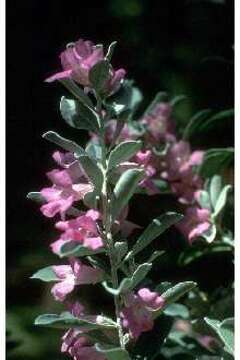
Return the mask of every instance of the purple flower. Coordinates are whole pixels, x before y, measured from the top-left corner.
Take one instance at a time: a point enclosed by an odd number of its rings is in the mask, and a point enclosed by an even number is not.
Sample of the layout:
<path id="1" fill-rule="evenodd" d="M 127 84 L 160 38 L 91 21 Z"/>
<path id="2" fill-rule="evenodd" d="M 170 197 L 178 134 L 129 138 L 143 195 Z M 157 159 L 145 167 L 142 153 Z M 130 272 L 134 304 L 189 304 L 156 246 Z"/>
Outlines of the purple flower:
<path id="1" fill-rule="evenodd" d="M 51 82 L 62 79 L 66 78 L 70 78 L 85 87 L 92 87 L 89 78 L 89 73 L 92 67 L 104 59 L 103 45 L 95 45 L 90 41 L 85 41 L 82 39 L 80 39 L 74 43 L 69 44 L 66 48 L 60 55 L 61 63 L 63 70 L 46 79 L 47 82 Z M 105 90 L 108 94 L 113 93 L 117 91 L 123 78 L 125 77 L 126 71 L 123 69 L 119 69 L 117 70 L 111 69 L 108 80 L 105 85 Z"/>
<path id="2" fill-rule="evenodd" d="M 67 294 L 73 291 L 76 285 L 89 284 L 94 284 L 102 280 L 102 272 L 100 269 L 96 269 L 92 267 L 83 264 L 78 260 L 73 257 L 70 261 L 70 265 L 65 265 L 53 266 L 52 268 L 59 280 L 53 287 L 51 291 L 54 297 L 58 301 L 64 301 Z"/>
<path id="3" fill-rule="evenodd" d="M 184 218 L 179 222 L 176 226 L 183 234 L 188 240 L 190 244 L 197 238 L 201 236 L 203 234 L 210 228 L 211 224 L 210 215 L 211 215 L 209 210 L 207 209 L 202 209 L 195 206 L 196 207 L 191 207 L 187 208 Z"/>
<path id="4" fill-rule="evenodd" d="M 154 322 L 152 312 L 159 309 L 163 307 L 165 302 L 163 298 L 156 292 L 152 292 L 146 288 L 142 288 L 136 293 L 138 294 L 130 293 L 126 298 L 126 305 L 123 309 L 121 313 L 122 321 L 123 326 L 128 329 L 131 336 L 135 339 L 139 337 L 142 332 L 150 331 L 153 327 Z"/>
<path id="5" fill-rule="evenodd" d="M 77 218 L 65 221 L 60 221 L 56 223 L 55 227 L 59 230 L 63 232 L 58 240 L 51 244 L 51 247 L 54 253 L 59 254 L 61 247 L 66 243 L 70 241 L 75 241 L 92 250 L 96 250 L 103 247 L 103 242 L 98 232 L 97 225 L 96 221 L 100 218 L 100 213 L 95 210 L 89 210 L 84 214 L 77 217 Z"/>
<path id="6" fill-rule="evenodd" d="M 171 142 L 175 141 L 175 127 L 173 122 L 171 118 L 172 107 L 169 103 L 161 102 L 157 103 L 153 109 L 141 119 L 141 123 L 147 127 L 146 142 L 150 143 L 167 142 Z"/>
<path id="7" fill-rule="evenodd" d="M 87 337 L 83 335 L 82 331 L 77 329 L 69 329 L 62 338 L 63 342 L 62 343 L 61 352 L 67 353 L 75 360 L 105 360 L 106 358 L 101 353 L 97 352 L 95 348 L 91 342 Z M 80 319 L 84 319 L 85 315 L 83 306 L 77 302 L 71 307 L 71 314 Z M 93 319 L 97 321 L 97 316 L 92 316 Z"/>
<path id="8" fill-rule="evenodd" d="M 40 211 L 47 217 L 52 217 L 59 213 L 63 216 L 67 210 L 71 207 L 74 202 L 84 198 L 87 193 L 93 190 L 93 186 L 87 182 L 87 178 L 83 172 L 78 161 L 74 159 L 71 153 L 66 153 L 54 152 L 53 157 L 58 164 L 64 168 L 60 170 L 55 169 L 47 173 L 47 176 L 52 183 L 54 183 L 52 187 L 43 188 L 41 191 L 41 194 L 47 203 L 41 206 Z"/>

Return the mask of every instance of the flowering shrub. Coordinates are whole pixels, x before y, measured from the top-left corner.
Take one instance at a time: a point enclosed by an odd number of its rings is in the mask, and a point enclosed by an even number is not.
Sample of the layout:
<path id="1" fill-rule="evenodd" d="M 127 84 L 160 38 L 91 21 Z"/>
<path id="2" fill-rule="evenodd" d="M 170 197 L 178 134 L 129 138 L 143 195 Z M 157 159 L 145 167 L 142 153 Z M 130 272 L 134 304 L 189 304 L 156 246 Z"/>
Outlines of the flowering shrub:
<path id="1" fill-rule="evenodd" d="M 141 93 L 132 81 L 126 79 L 125 69 L 114 70 L 111 63 L 115 43 L 111 44 L 105 53 L 102 45 L 95 45 L 91 42 L 80 39 L 75 43 L 71 43 L 60 55 L 62 70 L 46 80 L 48 82 L 59 81 L 69 90 L 69 98 L 61 97 L 60 110 L 63 118 L 72 128 L 89 131 L 89 141 L 84 147 L 50 130 L 42 136 L 59 147 L 52 154 L 57 167 L 46 174 L 50 183 L 39 192 L 28 193 L 28 197 L 41 203 L 40 210 L 45 217 L 54 219 L 56 228 L 61 234 L 50 246 L 52 252 L 64 260 L 63 264 L 52 265 L 36 272 L 31 278 L 54 283 L 51 292 L 55 300 L 63 303 L 65 311 L 60 314 L 41 314 L 35 321 L 36 325 L 56 327 L 67 330 L 62 339 L 61 351 L 71 356 L 74 360 L 89 359 L 139 359 L 172 358 L 179 353 L 192 358 L 196 356 L 229 356 L 233 355 L 232 340 L 233 319 L 214 318 L 210 311 L 204 319 L 199 315 L 194 315 L 193 301 L 203 301 L 203 294 L 192 279 L 174 284 L 164 282 L 157 284 L 150 280 L 150 274 L 156 260 L 160 261 L 165 252 L 157 250 L 149 254 L 146 250 L 165 230 L 174 225 L 187 244 L 180 255 L 179 262 L 183 266 L 209 251 L 232 251 L 232 233 L 223 223 L 223 211 L 232 187 L 223 184 L 224 180 L 220 175 L 223 165 L 231 160 L 233 149 L 192 150 L 189 140 L 193 133 L 205 131 L 217 121 L 230 115 L 230 110 L 203 118 L 203 111 L 192 118 L 185 129 L 179 129 L 174 116 L 174 108 L 183 97 L 168 99 L 165 93 L 159 93 L 141 117 L 136 119 L 136 110 L 142 99 Z M 171 192 L 178 204 L 178 210 L 160 214 L 145 229 L 127 219 L 130 202 L 135 193 L 161 197 L 166 191 Z M 81 303 L 82 291 L 76 298 L 76 289 L 87 284 L 91 285 L 100 284 L 113 299 L 115 314 L 89 314 Z M 177 302 L 185 299 L 185 305 Z"/>

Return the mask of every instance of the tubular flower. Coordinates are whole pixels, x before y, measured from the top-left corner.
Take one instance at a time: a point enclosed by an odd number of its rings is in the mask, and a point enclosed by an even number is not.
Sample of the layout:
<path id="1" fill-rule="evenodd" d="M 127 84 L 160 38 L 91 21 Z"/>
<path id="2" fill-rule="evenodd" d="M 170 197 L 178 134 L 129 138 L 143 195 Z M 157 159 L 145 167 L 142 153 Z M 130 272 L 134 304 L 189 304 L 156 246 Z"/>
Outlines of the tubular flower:
<path id="1" fill-rule="evenodd" d="M 41 206 L 40 211 L 47 217 L 52 217 L 59 213 L 63 216 L 67 210 L 71 207 L 74 202 L 83 199 L 85 195 L 89 192 L 93 190 L 93 186 L 87 182 L 87 178 L 83 172 L 78 161 L 74 159 L 72 154 L 66 153 L 55 152 L 53 155 L 54 160 L 64 169 L 55 169 L 47 173 L 47 176 L 52 183 L 54 183 L 52 187 L 43 188 L 41 191 L 41 194 L 47 203 Z"/>
<path id="2" fill-rule="evenodd" d="M 59 239 L 51 244 L 52 251 L 57 254 L 59 254 L 61 247 L 66 243 L 70 241 L 75 241 L 92 250 L 96 250 L 103 247 L 103 242 L 98 232 L 97 225 L 97 221 L 100 216 L 100 212 L 93 210 L 89 210 L 84 214 L 77 217 L 77 218 L 66 221 L 60 221 L 55 224 L 55 227 L 59 230 L 63 232 Z"/>
<path id="3" fill-rule="evenodd" d="M 60 54 L 60 58 L 63 71 L 57 73 L 50 77 L 46 79 L 46 82 L 54 82 L 52 81 L 68 78 L 72 79 L 81 85 L 85 87 L 92 87 L 89 78 L 89 73 L 91 69 L 95 65 L 104 59 L 103 45 L 95 45 L 90 41 L 85 41 L 82 39 L 80 39 L 74 43 L 68 44 L 65 50 Z M 123 69 L 113 70 L 112 68 L 108 79 L 105 85 L 105 90 L 109 93 L 113 93 L 117 91 L 123 78 L 125 77 L 126 71 Z"/>
<path id="4" fill-rule="evenodd" d="M 156 292 L 152 292 L 146 288 L 142 288 L 136 293 L 138 294 L 130 293 L 126 298 L 126 305 L 123 309 L 121 313 L 122 321 L 123 326 L 128 329 L 131 336 L 135 339 L 139 337 L 142 332 L 150 331 L 153 327 L 154 322 L 152 312 L 159 309 L 163 307 L 165 302 L 163 298 Z"/>
<path id="5" fill-rule="evenodd" d="M 67 294 L 73 291 L 76 285 L 89 284 L 94 284 L 102 280 L 102 272 L 100 269 L 96 269 L 92 267 L 83 264 L 78 260 L 73 257 L 70 261 L 70 265 L 65 265 L 53 266 L 52 268 L 54 272 L 57 276 L 59 280 L 53 287 L 51 291 L 54 297 L 58 301 L 64 301 Z"/>

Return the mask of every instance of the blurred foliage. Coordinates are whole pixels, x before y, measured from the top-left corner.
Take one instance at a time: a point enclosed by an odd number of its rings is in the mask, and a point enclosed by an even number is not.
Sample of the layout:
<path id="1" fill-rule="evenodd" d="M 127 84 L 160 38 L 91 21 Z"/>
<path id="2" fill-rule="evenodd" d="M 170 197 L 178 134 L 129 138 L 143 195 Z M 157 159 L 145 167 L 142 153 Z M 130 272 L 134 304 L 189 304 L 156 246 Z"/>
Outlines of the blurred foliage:
<path id="1" fill-rule="evenodd" d="M 143 90 L 144 99 L 140 112 L 144 109 L 157 91 L 166 91 L 173 95 L 185 94 L 187 98 L 178 105 L 174 115 L 181 124 L 187 124 L 193 113 L 201 109 L 223 110 L 233 107 L 233 1 L 213 0 L 180 0 L 176 1 L 162 0 L 106 0 L 97 3 L 69 1 L 67 5 L 63 2 L 52 0 L 44 3 L 28 0 L 21 2 L 9 0 L 7 4 L 8 38 L 7 61 L 8 73 L 7 90 L 8 162 L 7 223 L 7 263 L 7 360 L 40 360 L 47 356 L 57 359 L 66 358 L 59 353 L 59 332 L 48 329 L 35 329 L 32 323 L 37 314 L 46 311 L 61 311 L 61 306 L 53 301 L 48 286 L 29 278 L 37 269 L 55 263 L 56 259 L 49 251 L 48 245 L 57 235 L 49 221 L 41 217 L 38 208 L 24 198 L 27 192 L 35 188 L 39 189 L 45 182 L 45 172 L 52 165 L 49 155 L 53 148 L 40 139 L 41 133 L 50 128 L 64 132 L 67 137 L 82 141 L 86 141 L 86 134 L 78 135 L 60 120 L 56 105 L 64 91 L 60 86 L 48 89 L 41 81 L 57 67 L 57 55 L 65 43 L 76 40 L 79 36 L 108 44 L 115 39 L 119 43 L 112 62 L 127 68 L 129 78 L 135 79 L 138 86 Z M 196 280 L 201 290 L 208 292 L 210 297 L 215 297 L 219 306 L 213 308 L 216 318 L 221 312 L 222 301 L 229 307 L 228 316 L 232 316 L 232 303 L 224 294 L 225 289 L 230 286 L 233 279 L 232 253 L 218 252 L 207 255 L 184 267 L 176 265 L 180 251 L 186 246 L 185 242 L 173 228 L 162 237 L 162 244 L 154 244 L 155 248 L 165 248 L 169 251 L 153 270 L 153 278 L 161 281 Z M 152 217 L 177 205 L 175 200 L 167 195 L 162 196 L 160 202 L 157 196 L 149 197 L 138 195 L 131 204 L 130 219 L 146 225 Z M 233 123 L 231 118 L 209 133 L 192 139 L 195 147 L 233 147 Z M 95 290 L 90 287 L 82 290 L 86 303 L 95 310 L 109 308 L 111 301 L 100 288 L 98 298 L 94 297 Z M 18 95 L 13 97 L 12 89 L 17 83 Z M 16 53 L 22 54 L 16 62 Z M 228 172 L 225 177 L 232 178 L 232 174 Z M 15 160 L 19 152 L 21 159 Z M 202 269 L 212 269 L 206 273 Z M 187 359 L 186 353 L 181 359 Z"/>

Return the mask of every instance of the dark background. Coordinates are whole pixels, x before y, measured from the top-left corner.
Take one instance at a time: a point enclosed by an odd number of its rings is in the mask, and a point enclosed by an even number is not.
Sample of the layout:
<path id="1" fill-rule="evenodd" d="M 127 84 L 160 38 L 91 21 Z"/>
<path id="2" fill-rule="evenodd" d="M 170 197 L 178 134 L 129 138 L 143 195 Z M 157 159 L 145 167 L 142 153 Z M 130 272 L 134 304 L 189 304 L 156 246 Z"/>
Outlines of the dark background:
<path id="1" fill-rule="evenodd" d="M 37 331 L 31 325 L 34 318 L 38 313 L 62 308 L 54 304 L 49 294 L 49 288 L 28 279 L 33 272 L 56 261 L 48 249 L 48 244 L 57 236 L 53 231 L 52 222 L 42 217 L 37 206 L 26 200 L 25 196 L 30 191 L 41 189 L 46 183 L 45 172 L 54 165 L 51 159 L 53 147 L 41 139 L 41 134 L 48 130 L 55 130 L 67 137 L 72 137 L 79 141 L 85 141 L 86 136 L 73 131 L 64 124 L 59 115 L 58 103 L 65 90 L 58 84 L 51 85 L 44 83 L 44 79 L 60 68 L 59 54 L 66 44 L 76 40 L 80 37 L 107 45 L 114 40 L 118 41 L 113 60 L 113 64 L 127 69 L 128 77 L 135 79 L 145 97 L 142 110 L 158 90 L 168 91 L 170 95 L 187 94 L 188 100 L 179 109 L 177 114 L 181 120 L 187 122 L 192 114 L 201 108 L 226 109 L 233 107 L 233 42 L 233 1 L 149 0 L 69 1 L 9 0 L 6 2 L 7 12 L 7 190 L 7 281 L 8 327 L 11 332 L 12 339 L 20 344 L 16 353 L 10 354 L 8 358 L 41 359 L 47 355 L 58 356 L 58 334 L 51 330 Z M 233 125 L 231 121 L 207 137 L 199 139 L 200 147 L 233 146 Z M 228 260 L 216 259 L 209 265 L 212 274 L 207 285 L 211 288 L 214 276 L 221 284 L 232 277 L 232 268 Z M 137 212 L 138 220 L 144 224 L 158 208 L 158 199 L 148 199 L 146 204 Z M 205 282 L 196 275 L 201 271 L 201 264 L 190 269 L 194 277 L 201 282 Z M 136 204 L 142 205 L 140 198 Z M 197 138 L 195 145 L 199 146 Z"/>

